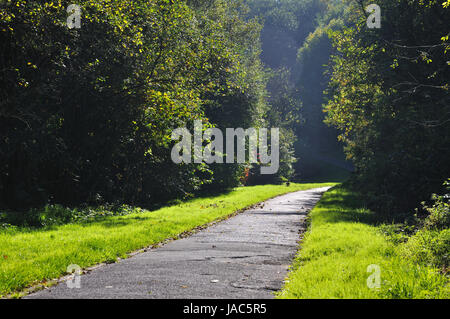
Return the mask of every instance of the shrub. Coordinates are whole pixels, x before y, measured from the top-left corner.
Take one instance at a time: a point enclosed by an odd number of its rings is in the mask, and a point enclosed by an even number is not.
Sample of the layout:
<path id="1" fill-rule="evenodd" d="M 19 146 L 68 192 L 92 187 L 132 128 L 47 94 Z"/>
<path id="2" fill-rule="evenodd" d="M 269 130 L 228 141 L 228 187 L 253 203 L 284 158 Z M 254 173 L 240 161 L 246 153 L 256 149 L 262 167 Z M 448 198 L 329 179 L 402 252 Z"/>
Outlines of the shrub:
<path id="1" fill-rule="evenodd" d="M 450 228 L 450 194 L 439 196 L 433 193 L 432 200 L 434 200 L 434 204 L 431 206 L 426 206 L 423 202 L 423 209 L 429 213 L 424 222 L 424 227 L 427 229 L 446 229 Z M 450 190 L 450 179 L 443 184 L 446 185 L 448 190 Z"/>
<path id="2" fill-rule="evenodd" d="M 425 218 L 419 221 L 416 225 L 399 224 L 387 225 L 382 225 L 381 230 L 390 240 L 399 245 L 399 252 L 401 256 L 414 262 L 420 265 L 425 265 L 440 268 L 446 273 L 449 265 L 450 237 L 450 206 L 449 204 L 450 194 L 440 196 L 433 194 L 431 199 L 435 202 L 429 206 L 422 202 L 423 210 L 428 214 Z M 443 184 L 450 190 L 450 179 Z"/>
<path id="3" fill-rule="evenodd" d="M 450 242 L 450 229 L 437 230 L 421 229 L 404 244 L 399 249 L 401 255 L 407 259 L 419 264 L 440 268 L 447 272 L 449 264 Z"/>

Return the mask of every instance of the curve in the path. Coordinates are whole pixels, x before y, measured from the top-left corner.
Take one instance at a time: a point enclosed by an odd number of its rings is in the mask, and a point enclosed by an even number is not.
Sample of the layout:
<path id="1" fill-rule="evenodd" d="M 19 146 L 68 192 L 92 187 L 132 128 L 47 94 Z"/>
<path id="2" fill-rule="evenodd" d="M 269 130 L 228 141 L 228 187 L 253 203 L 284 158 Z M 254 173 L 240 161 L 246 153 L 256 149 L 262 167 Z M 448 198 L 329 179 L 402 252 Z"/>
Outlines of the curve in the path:
<path id="1" fill-rule="evenodd" d="M 280 289 L 298 248 L 299 233 L 304 231 L 306 216 L 328 188 L 322 188 L 292 193 L 269 200 L 256 208 L 248 210 L 236 216 L 197 233 L 188 238 L 171 242 L 164 246 L 97 269 L 81 277 L 80 288 L 69 288 L 65 282 L 30 295 L 24 298 L 156 298 L 160 299 L 173 298 L 195 299 L 199 298 L 260 299 L 273 298 L 273 292 Z"/>

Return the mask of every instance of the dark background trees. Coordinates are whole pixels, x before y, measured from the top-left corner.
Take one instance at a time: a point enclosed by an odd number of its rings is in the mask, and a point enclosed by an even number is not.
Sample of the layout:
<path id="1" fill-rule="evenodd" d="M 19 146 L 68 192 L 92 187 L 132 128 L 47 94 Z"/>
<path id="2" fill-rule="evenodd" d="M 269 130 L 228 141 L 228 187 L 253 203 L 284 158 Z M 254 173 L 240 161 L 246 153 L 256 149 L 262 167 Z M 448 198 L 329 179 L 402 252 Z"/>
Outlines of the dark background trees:
<path id="1" fill-rule="evenodd" d="M 369 30 L 366 25 L 366 14 L 363 10 L 369 1 L 348 2 L 352 13 L 345 19 L 345 27 L 331 34 L 336 51 L 333 56 L 332 73 L 327 111 L 327 121 L 342 131 L 339 137 L 345 143 L 346 153 L 356 167 L 356 183 L 377 210 L 391 215 L 400 212 L 411 210 L 422 200 L 429 200 L 431 192 L 443 192 L 442 182 L 450 175 L 450 112 L 448 46 L 448 10 L 443 1 L 426 1 L 397 0 L 379 2 L 382 14 L 382 28 Z"/>
<path id="2" fill-rule="evenodd" d="M 190 196 L 207 184 L 218 184 L 221 189 L 238 185 L 243 168 L 238 165 L 230 166 L 220 173 L 205 165 L 174 165 L 170 159 L 171 131 L 180 126 L 192 127 L 194 119 L 202 119 L 205 124 L 227 127 L 262 125 L 265 105 L 264 94 L 265 82 L 259 63 L 259 23 L 246 18 L 242 4 L 223 1 L 136 1 L 130 0 L 108 1 L 87 1 L 79 1 L 82 11 L 82 28 L 69 30 L 66 24 L 68 1 L 2 1 L 0 33 L 2 44 L 0 56 L 1 83 L 0 126 L 0 202 L 3 207 L 21 209 L 53 202 L 74 205 L 82 203 L 117 202 L 146 206 L 180 197 Z"/>
<path id="3" fill-rule="evenodd" d="M 340 1 L 294 0 L 247 0 L 252 14 L 260 17 L 265 24 L 261 34 L 262 50 L 261 58 L 265 66 L 278 74 L 283 74 L 283 79 L 276 79 L 280 84 L 268 86 L 268 92 L 275 104 L 289 103 L 291 120 L 288 125 L 290 140 L 290 152 L 295 160 L 290 162 L 293 171 L 292 178 L 296 180 L 316 179 L 335 170 L 352 170 L 351 164 L 346 162 L 342 150 L 342 146 L 336 140 L 337 132 L 334 128 L 330 128 L 323 122 L 325 117 L 322 107 L 324 100 L 324 93 L 330 77 L 325 74 L 331 53 L 331 41 L 326 30 L 340 23 L 336 20 L 342 17 L 343 6 Z"/>
<path id="4" fill-rule="evenodd" d="M 449 120 L 448 71 L 448 1 L 415 1 L 411 0 L 377 1 L 382 9 L 382 29 L 369 29 L 366 24 L 368 14 L 364 8 L 374 2 L 354 0 L 332 1 L 248 0 L 253 14 L 262 16 L 264 23 L 262 34 L 262 61 L 269 68 L 288 75 L 283 77 L 289 85 L 268 86 L 269 95 L 281 105 L 288 100 L 295 101 L 296 106 L 289 107 L 298 116 L 291 127 L 296 136 L 295 157 L 299 160 L 293 165 L 300 180 L 320 177 L 327 163 L 336 171 L 340 168 L 356 171 L 353 180 L 358 189 L 363 190 L 372 207 L 381 212 L 392 214 L 409 211 L 419 206 L 420 201 L 429 199 L 431 192 L 443 192 L 442 183 L 449 175 Z M 345 161 L 341 146 L 345 147 Z"/>
<path id="5" fill-rule="evenodd" d="M 449 175 L 449 127 L 448 2 L 407 0 L 379 1 L 382 11 L 382 29 L 367 29 L 365 8 L 370 2 L 353 0 L 255 0 L 237 1 L 213 0 L 168 1 L 121 0 L 79 1 L 82 11 L 82 29 L 68 29 L 66 24 L 68 1 L 18 1 L 0 1 L 0 151 L 0 208 L 21 209 L 53 203 L 72 205 L 112 202 L 149 206 L 211 190 L 222 190 L 239 185 L 249 173 L 248 183 L 278 183 L 290 180 L 318 179 L 326 173 L 355 168 L 355 182 L 378 210 L 387 212 L 408 210 L 441 189 L 441 184 Z M 201 119 L 206 127 L 280 127 L 280 172 L 271 176 L 259 176 L 257 165 L 239 164 L 232 165 L 174 164 L 170 158 L 172 130 L 184 126 L 191 129 L 195 119 Z M 345 144 L 345 155 L 351 162 L 345 161 L 341 143 Z"/>

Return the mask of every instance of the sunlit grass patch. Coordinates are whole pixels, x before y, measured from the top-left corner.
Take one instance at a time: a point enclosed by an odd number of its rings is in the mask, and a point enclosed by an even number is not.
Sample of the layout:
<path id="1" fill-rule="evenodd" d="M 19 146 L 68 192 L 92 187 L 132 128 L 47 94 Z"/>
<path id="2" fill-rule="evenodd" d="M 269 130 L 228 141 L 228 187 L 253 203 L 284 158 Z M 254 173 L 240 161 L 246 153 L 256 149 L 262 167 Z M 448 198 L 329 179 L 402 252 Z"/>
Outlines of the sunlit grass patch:
<path id="1" fill-rule="evenodd" d="M 216 220 L 226 217 L 235 212 L 273 197 L 290 192 L 334 185 L 329 183 L 320 184 L 292 184 L 288 187 L 280 185 L 255 186 L 236 189 L 229 193 L 217 196 L 196 199 L 154 211 L 139 210 L 135 213 L 119 216 L 108 216 L 100 220 L 87 221 L 37 229 L 15 228 L 0 230 L 0 295 L 6 295 L 35 283 L 56 278 L 65 274 L 67 267 L 73 263 L 83 268 L 103 262 L 113 262 L 119 257 L 126 257 L 127 253 L 155 244 L 169 238 L 174 238 L 187 231 Z"/>
<path id="2" fill-rule="evenodd" d="M 399 254 L 399 247 L 387 239 L 379 229 L 376 216 L 363 206 L 357 195 L 343 186 L 339 186 L 325 194 L 322 199 L 310 214 L 310 228 L 303 241 L 299 252 L 287 281 L 283 290 L 277 294 L 277 298 L 344 298 L 348 299 L 357 298 L 449 298 L 448 279 L 435 269 L 422 265 L 417 264 L 401 258 Z M 375 272 L 371 265 L 375 265 L 380 271 L 379 289 L 374 280 Z"/>

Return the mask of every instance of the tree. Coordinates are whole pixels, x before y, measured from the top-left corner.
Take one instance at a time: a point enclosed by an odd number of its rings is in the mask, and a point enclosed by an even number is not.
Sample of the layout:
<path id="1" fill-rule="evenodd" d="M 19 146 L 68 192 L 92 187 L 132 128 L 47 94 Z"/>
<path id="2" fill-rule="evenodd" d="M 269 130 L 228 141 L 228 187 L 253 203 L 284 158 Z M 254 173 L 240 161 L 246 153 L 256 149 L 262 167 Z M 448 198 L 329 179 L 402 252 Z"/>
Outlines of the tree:
<path id="1" fill-rule="evenodd" d="M 231 105 L 235 106 L 240 126 L 257 121 L 263 114 L 263 83 L 258 73 L 258 22 L 244 20 L 242 4 L 223 1 L 116 0 L 78 1 L 82 11 L 81 28 L 70 29 L 66 26 L 68 1 L 2 1 L 0 7 L 0 37 L 2 41 L 0 56 L 0 97 L 0 202 L 2 206 L 18 209 L 45 204 L 49 202 L 76 205 L 83 203 L 116 202 L 146 206 L 179 197 L 190 196 L 206 184 L 213 182 L 213 170 L 205 164 L 177 165 L 171 161 L 171 132 L 177 127 L 192 126 L 194 119 L 202 119 L 206 126 L 221 124 Z M 253 49 L 247 53 L 247 45 L 253 45 Z M 217 117 L 209 116 L 215 108 Z M 207 10 L 200 10 L 198 6 L 207 6 Z"/>
<path id="2" fill-rule="evenodd" d="M 449 143 L 450 129 L 448 83 L 449 77 L 447 23 L 448 8 L 439 1 L 419 1 L 398 0 L 381 3 L 382 18 L 382 29 L 367 29 L 366 24 L 367 17 L 364 8 L 370 2 L 358 1 L 352 5 L 353 13 L 346 22 L 347 28 L 332 33 L 333 41 L 338 53 L 333 56 L 333 69 L 327 113 L 327 121 L 341 130 L 340 139 L 345 142 L 347 156 L 354 162 L 358 175 L 358 185 L 372 200 L 371 204 L 380 211 L 391 214 L 400 211 L 410 210 L 431 193 L 439 193 L 441 181 L 449 176 Z"/>

